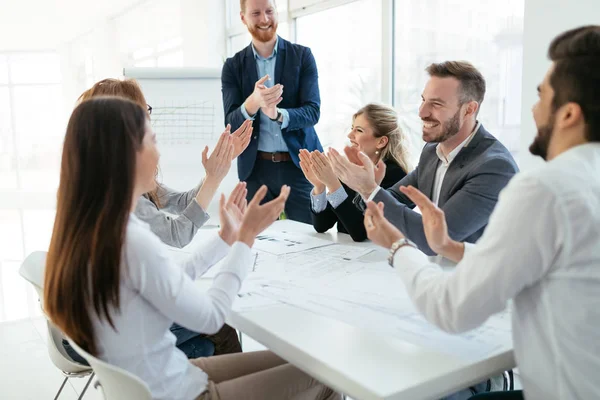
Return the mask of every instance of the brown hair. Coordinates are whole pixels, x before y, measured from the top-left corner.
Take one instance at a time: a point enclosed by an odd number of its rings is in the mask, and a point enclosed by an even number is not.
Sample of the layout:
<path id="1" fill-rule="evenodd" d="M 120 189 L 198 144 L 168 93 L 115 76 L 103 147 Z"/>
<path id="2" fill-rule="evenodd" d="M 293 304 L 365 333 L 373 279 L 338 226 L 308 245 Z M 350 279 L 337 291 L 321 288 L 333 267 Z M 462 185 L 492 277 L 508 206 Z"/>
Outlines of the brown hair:
<path id="1" fill-rule="evenodd" d="M 114 96 L 126 98 L 140 105 L 145 109 L 147 107 L 147 103 L 142 91 L 137 81 L 133 79 L 127 79 L 121 80 L 108 78 L 110 79 L 104 79 L 96 83 L 89 89 L 82 93 L 78 99 L 79 102 L 87 100 L 97 96 Z"/>
<path id="2" fill-rule="evenodd" d="M 470 63 L 466 61 L 447 61 L 440 63 L 433 63 L 425 69 L 430 76 L 443 78 L 448 77 L 453 77 L 460 82 L 461 96 L 459 103 L 463 104 L 470 101 L 476 101 L 480 106 L 484 99 L 486 88 L 486 83 L 484 78 L 480 72 Z"/>
<path id="3" fill-rule="evenodd" d="M 357 111 L 353 116 L 353 122 L 359 115 L 364 115 L 372 128 L 375 137 L 379 138 L 384 136 L 388 138 L 388 144 L 381 150 L 380 159 L 384 160 L 388 159 L 392 159 L 408 174 L 412 169 L 409 160 L 409 151 L 408 138 L 402 130 L 399 124 L 398 115 L 394 109 L 386 105 L 374 103 L 370 103 Z"/>
<path id="4" fill-rule="evenodd" d="M 586 126 L 586 140 L 596 142 L 600 140 L 600 26 L 595 25 L 581 27 L 564 32 L 555 38 L 549 46 L 548 56 L 554 63 L 554 68 L 549 80 L 554 92 L 552 103 L 553 112 L 563 105 L 570 102 L 578 104 L 582 111 Z"/>
<path id="5" fill-rule="evenodd" d="M 68 124 L 62 154 L 60 181 L 57 198 L 57 211 L 46 263 L 44 289 L 44 307 L 47 314 L 62 331 L 84 349 L 92 354 L 97 354 L 97 344 L 95 340 L 91 315 L 95 313 L 100 319 L 104 318 L 114 327 L 109 311 L 111 306 L 118 310 L 120 305 L 119 291 L 122 250 L 133 197 L 137 151 L 141 148 L 148 114 L 137 104 L 125 99 L 113 97 L 100 97 L 83 102 L 74 109 Z"/>
<path id="6" fill-rule="evenodd" d="M 121 80 L 117 79 L 108 78 L 100 81 L 95 84 L 89 89 L 82 93 L 78 99 L 78 102 L 84 101 L 99 96 L 115 96 L 128 99 L 140 105 L 143 109 L 147 109 L 148 105 L 141 89 L 138 83 L 135 79 L 125 79 Z M 158 207 L 160 207 L 160 201 L 158 193 L 159 186 L 157 181 L 156 189 L 144 195 Z"/>

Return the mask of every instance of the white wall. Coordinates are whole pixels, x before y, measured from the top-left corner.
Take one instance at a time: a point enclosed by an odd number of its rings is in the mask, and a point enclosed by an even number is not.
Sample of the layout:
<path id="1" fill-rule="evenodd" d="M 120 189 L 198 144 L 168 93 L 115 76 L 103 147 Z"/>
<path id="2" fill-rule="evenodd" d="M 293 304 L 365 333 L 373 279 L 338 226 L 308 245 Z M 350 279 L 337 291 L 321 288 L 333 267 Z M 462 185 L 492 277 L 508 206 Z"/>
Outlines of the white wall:
<path id="1" fill-rule="evenodd" d="M 532 116 L 531 109 L 537 99 L 536 87 L 542 80 L 550 64 L 547 55 L 547 49 L 552 39 L 563 31 L 583 25 L 600 23 L 600 0 L 572 0 L 568 2 L 564 0 L 526 0 L 524 17 L 523 78 L 521 138 L 521 144 L 519 154 L 519 162 L 521 169 L 525 170 L 540 164 L 541 160 L 530 155 L 528 148 L 537 132 Z"/>
<path id="2" fill-rule="evenodd" d="M 64 43 L 59 47 L 62 65 L 65 109 L 70 111 L 77 97 L 97 80 L 111 77 L 115 78 L 121 76 L 123 68 L 133 66 L 132 53 L 146 49 L 155 50 L 164 42 L 174 38 L 181 38 L 183 54 L 183 66 L 206 67 L 220 68 L 226 53 L 226 39 L 224 2 L 211 0 L 147 0 L 116 14 L 109 15 L 98 21 L 85 32 Z"/>
<path id="3" fill-rule="evenodd" d="M 183 46 L 186 66 L 214 67 L 220 69 L 227 55 L 227 45 L 225 9 L 225 0 L 181 0 Z"/>

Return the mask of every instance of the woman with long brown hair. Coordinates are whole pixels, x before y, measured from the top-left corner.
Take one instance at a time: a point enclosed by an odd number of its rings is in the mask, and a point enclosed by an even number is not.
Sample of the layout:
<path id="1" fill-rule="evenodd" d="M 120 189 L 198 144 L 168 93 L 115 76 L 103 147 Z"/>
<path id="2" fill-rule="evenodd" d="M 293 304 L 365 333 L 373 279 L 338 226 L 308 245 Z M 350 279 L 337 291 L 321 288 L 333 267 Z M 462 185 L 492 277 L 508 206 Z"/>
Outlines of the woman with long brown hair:
<path id="1" fill-rule="evenodd" d="M 179 265 L 172 261 L 165 246 L 133 212 L 141 195 L 153 189 L 159 155 L 146 111 L 131 101 L 113 97 L 99 97 L 81 103 L 74 111 L 69 121 L 64 143 L 55 222 L 46 264 L 44 303 L 46 314 L 68 337 L 92 355 L 135 374 L 147 384 L 154 399 L 190 400 L 195 399 L 272 399 L 299 398 L 340 399 L 338 395 L 268 351 L 234 354 L 189 360 L 175 345 L 175 339 L 168 329 L 174 320 L 199 332 L 216 332 L 221 326 L 252 264 L 251 250 L 255 237 L 275 220 L 284 208 L 290 187 L 282 187 L 280 196 L 260 206 L 267 189 L 262 187 L 247 206 L 245 183 L 238 184 L 227 201 L 222 194 L 220 201 L 221 228 L 218 233 L 196 246 L 188 260 Z M 201 291 L 193 281 L 226 255 L 222 267 L 208 292 Z"/>
<path id="2" fill-rule="evenodd" d="M 183 247 L 189 244 L 199 229 L 210 217 L 206 211 L 218 188 L 230 168 L 231 160 L 238 156 L 246 147 L 252 134 L 251 122 L 248 122 L 231 135 L 228 128 L 222 133 L 211 155 L 207 156 L 208 149 L 206 146 L 202 155 L 205 169 L 205 176 L 197 186 L 186 192 L 178 192 L 157 181 L 154 188 L 139 198 L 134 214 L 149 226 L 162 242 L 175 247 Z M 243 351 L 237 333 L 233 328 L 226 324 L 215 335 L 202 335 L 174 323 L 170 329 L 177 339 L 176 345 L 190 358 L 239 352 Z M 152 107 L 148 104 L 139 84 L 135 79 L 115 79 L 110 78 L 99 81 L 79 96 L 78 103 L 100 96 L 115 96 L 125 98 L 135 102 L 147 111 L 151 116 Z M 87 362 L 64 340 L 63 345 L 68 354 L 76 361 L 86 364 Z"/>

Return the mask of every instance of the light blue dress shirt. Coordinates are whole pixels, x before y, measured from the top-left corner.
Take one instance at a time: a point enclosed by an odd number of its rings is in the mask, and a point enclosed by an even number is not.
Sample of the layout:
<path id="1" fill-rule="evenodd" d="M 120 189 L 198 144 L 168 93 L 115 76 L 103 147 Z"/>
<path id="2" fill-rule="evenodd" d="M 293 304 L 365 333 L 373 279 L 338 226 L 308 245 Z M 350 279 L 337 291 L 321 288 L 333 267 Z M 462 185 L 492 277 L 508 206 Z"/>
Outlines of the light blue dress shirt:
<path id="1" fill-rule="evenodd" d="M 287 110 L 279 108 L 279 110 L 282 114 L 283 121 L 280 125 L 277 121 L 271 121 L 270 118 L 259 110 L 255 116 L 251 117 L 246 110 L 243 103 L 241 108 L 242 115 L 247 119 L 253 120 L 258 114 L 260 117 L 260 132 L 258 142 L 258 150 L 266 152 L 288 152 L 288 148 L 283 138 L 282 130 L 286 128 L 289 124 L 289 114 Z M 270 79 L 264 83 L 266 87 L 273 87 L 275 76 L 275 68 L 277 56 L 279 37 L 277 38 L 273 52 L 269 57 L 265 58 L 259 55 L 252 43 L 252 49 L 256 62 L 258 75 L 259 79 L 268 74 Z"/>
<path id="2" fill-rule="evenodd" d="M 324 191 L 318 195 L 314 195 L 311 189 L 311 203 L 312 209 L 315 213 L 319 213 L 324 211 L 327 207 L 327 202 L 329 202 L 334 209 L 335 209 L 347 199 L 348 195 L 343 186 L 332 193 L 328 193 L 328 194 Z"/>

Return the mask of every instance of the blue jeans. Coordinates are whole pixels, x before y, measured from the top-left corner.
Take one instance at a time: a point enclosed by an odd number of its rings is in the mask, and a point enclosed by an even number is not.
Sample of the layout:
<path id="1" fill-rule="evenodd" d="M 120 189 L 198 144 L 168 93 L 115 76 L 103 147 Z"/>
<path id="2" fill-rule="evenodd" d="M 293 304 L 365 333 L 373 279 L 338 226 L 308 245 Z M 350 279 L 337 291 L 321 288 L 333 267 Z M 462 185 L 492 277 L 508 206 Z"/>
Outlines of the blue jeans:
<path id="1" fill-rule="evenodd" d="M 268 190 L 263 202 L 270 201 L 279 195 L 281 187 L 284 185 L 290 186 L 290 194 L 285 205 L 285 212 L 288 219 L 310 224 L 312 224 L 310 193 L 313 187 L 304 176 L 303 172 L 292 161 L 274 162 L 269 160 L 257 159 L 252 172 L 246 181 L 248 191 L 247 198 L 249 202 L 262 185 L 266 185 Z"/>
<path id="2" fill-rule="evenodd" d="M 171 332 L 176 336 L 176 345 L 180 350 L 184 352 L 189 359 L 212 356 L 215 351 L 215 346 L 211 340 L 202 336 L 198 333 L 194 332 L 182 327 L 177 324 L 173 324 L 170 328 Z M 75 361 L 84 365 L 89 365 L 87 361 L 76 352 L 70 345 L 67 340 L 63 339 L 62 343 L 68 355 Z"/>

